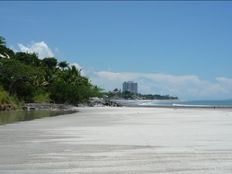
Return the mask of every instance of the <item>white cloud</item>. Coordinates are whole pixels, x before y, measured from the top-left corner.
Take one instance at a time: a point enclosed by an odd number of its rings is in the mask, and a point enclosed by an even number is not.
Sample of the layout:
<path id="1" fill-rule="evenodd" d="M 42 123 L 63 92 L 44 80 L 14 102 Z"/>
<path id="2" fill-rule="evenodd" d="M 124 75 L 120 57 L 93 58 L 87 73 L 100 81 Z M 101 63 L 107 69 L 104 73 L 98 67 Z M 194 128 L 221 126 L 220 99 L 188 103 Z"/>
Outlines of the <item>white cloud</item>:
<path id="1" fill-rule="evenodd" d="M 19 45 L 18 43 L 19 50 L 22 52 L 34 53 L 38 54 L 38 57 L 41 58 L 50 57 L 54 57 L 54 53 L 52 51 L 44 41 L 40 41 L 42 42 L 34 42 L 30 44 L 26 45 L 20 43 Z"/>
<path id="2" fill-rule="evenodd" d="M 219 77 L 215 79 L 217 80 L 217 81 L 226 85 L 231 86 L 232 86 L 232 78 Z"/>
<path id="3" fill-rule="evenodd" d="M 69 64 L 75 66 L 79 70 L 81 70 L 81 74 L 90 78 L 93 83 L 106 90 L 112 90 L 115 88 L 121 88 L 124 81 L 134 81 L 138 82 L 139 90 L 140 93 L 149 94 L 147 93 L 158 94 L 168 94 L 173 96 L 177 96 L 182 99 L 225 99 L 232 98 L 232 78 L 222 77 L 217 77 L 214 81 L 210 81 L 204 80 L 199 77 L 195 75 L 177 75 L 157 73 L 141 73 L 123 72 L 101 71 L 97 71 L 93 69 L 87 69 L 81 66 L 77 63 Z M 37 53 L 40 58 L 48 57 L 52 57 L 55 55 L 52 51 L 44 41 L 36 42 L 29 45 L 18 44 L 20 51 L 32 53 Z"/>
<path id="4" fill-rule="evenodd" d="M 123 82 L 131 80 L 138 82 L 139 88 L 139 93 L 168 94 L 179 97 L 182 99 L 223 99 L 232 98 L 232 79 L 230 78 L 220 77 L 216 78 L 214 82 L 209 81 L 201 79 L 195 75 L 176 75 L 157 73 L 138 73 L 122 72 L 100 71 L 86 71 L 86 75 L 90 78 L 92 82 L 101 87 L 107 90 L 112 90 L 115 88 L 121 88 Z"/>

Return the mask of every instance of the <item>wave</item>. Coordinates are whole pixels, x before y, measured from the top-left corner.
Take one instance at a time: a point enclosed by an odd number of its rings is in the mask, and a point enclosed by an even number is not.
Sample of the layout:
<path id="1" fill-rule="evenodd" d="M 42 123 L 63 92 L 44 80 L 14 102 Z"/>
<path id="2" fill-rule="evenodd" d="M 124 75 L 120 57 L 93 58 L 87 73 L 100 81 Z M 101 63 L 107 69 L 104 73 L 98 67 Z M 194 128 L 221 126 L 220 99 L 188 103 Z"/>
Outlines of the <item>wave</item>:
<path id="1" fill-rule="evenodd" d="M 167 100 L 118 100 L 119 103 L 125 106 L 132 106 L 151 107 L 189 107 L 194 108 L 192 107 L 201 108 L 232 108 L 232 100 L 205 100 L 193 101 Z"/>

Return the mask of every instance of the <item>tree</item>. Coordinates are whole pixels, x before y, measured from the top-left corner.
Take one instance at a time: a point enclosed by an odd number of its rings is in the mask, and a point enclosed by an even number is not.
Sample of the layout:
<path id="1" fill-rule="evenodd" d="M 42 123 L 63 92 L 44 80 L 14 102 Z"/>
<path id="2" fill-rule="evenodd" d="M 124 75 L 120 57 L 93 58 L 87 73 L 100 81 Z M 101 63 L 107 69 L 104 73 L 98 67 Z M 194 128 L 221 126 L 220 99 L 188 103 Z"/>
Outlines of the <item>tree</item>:
<path id="1" fill-rule="evenodd" d="M 36 89 L 36 86 L 32 83 L 34 83 L 33 80 L 37 78 L 34 78 L 40 74 L 40 73 L 37 69 L 13 59 L 8 60 L 2 61 L 3 64 L 0 69 L 0 81 L 2 84 L 5 90 L 7 90 L 10 94 L 11 95 L 15 95 L 20 99 L 24 100 L 25 101 L 30 101 Z"/>
<path id="2" fill-rule="evenodd" d="M 0 46 L 5 46 L 6 42 L 5 43 L 5 38 L 1 36 L 0 37 Z"/>
<path id="3" fill-rule="evenodd" d="M 43 64 L 46 68 L 53 69 L 57 66 L 57 59 L 53 57 L 47 57 L 49 58 L 44 58 L 42 61 Z"/>
<path id="4" fill-rule="evenodd" d="M 128 91 L 124 91 L 122 94 L 122 97 L 125 99 L 133 99 L 134 94 Z"/>
<path id="5" fill-rule="evenodd" d="M 16 60 L 18 60 L 23 63 L 35 66 L 39 66 L 41 61 L 40 60 L 36 54 L 34 53 L 33 53 L 17 52 L 14 57 L 15 57 Z"/>
<path id="6" fill-rule="evenodd" d="M 0 36 L 0 58 L 10 58 L 14 56 L 14 53 L 11 49 L 7 48 L 5 44 L 6 44 L 5 39 L 4 37 Z"/>
<path id="7" fill-rule="evenodd" d="M 91 84 L 88 78 L 81 75 L 80 71 L 74 66 L 69 67 L 67 61 L 58 62 L 56 58 L 52 57 L 48 57 L 40 60 L 36 54 L 32 53 L 17 52 L 16 54 L 11 50 L 5 46 L 5 39 L 2 37 L 0 37 L 0 54 L 2 58 L 0 58 L 0 85 L 8 92 L 10 96 L 14 96 L 21 101 L 26 102 L 47 102 L 51 101 L 58 103 L 64 103 L 77 104 L 84 101 L 88 100 L 89 97 L 100 96 L 100 89 L 95 86 Z M 56 68 L 58 64 L 60 68 Z"/>
<path id="8" fill-rule="evenodd" d="M 62 68 L 63 71 L 67 66 L 68 68 L 68 63 L 66 61 L 62 61 L 58 63 L 58 65 L 61 69 Z"/>

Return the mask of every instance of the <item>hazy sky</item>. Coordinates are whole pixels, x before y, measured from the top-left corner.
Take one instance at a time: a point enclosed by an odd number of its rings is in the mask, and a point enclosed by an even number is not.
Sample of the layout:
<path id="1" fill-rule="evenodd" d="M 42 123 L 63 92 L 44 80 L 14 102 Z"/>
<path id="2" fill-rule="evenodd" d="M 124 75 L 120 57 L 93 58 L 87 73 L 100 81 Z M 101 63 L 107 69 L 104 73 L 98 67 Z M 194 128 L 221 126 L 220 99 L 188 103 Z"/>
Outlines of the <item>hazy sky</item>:
<path id="1" fill-rule="evenodd" d="M 213 1 L 197 2 L 150 2 L 129 2 L 116 1 L 108 2 L 45 2 L 40 2 L 0 2 L 0 34 L 6 38 L 7 45 L 15 50 L 37 52 L 41 58 L 45 56 L 54 56 L 61 60 L 66 60 L 82 68 L 82 72 L 91 79 L 94 83 L 107 90 L 111 90 L 117 87 L 121 89 L 121 83 L 125 80 L 133 80 L 139 83 L 139 92 L 146 93 L 155 93 L 175 95 L 183 99 L 221 99 L 232 98 L 232 2 L 217 2 Z"/>

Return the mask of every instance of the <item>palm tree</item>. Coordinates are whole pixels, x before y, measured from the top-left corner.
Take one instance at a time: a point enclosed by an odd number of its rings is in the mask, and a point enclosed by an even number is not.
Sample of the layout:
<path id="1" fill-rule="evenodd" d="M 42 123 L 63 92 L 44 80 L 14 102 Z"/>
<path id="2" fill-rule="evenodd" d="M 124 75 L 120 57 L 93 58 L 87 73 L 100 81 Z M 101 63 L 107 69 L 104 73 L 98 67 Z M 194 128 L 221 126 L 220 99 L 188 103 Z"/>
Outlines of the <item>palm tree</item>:
<path id="1" fill-rule="evenodd" d="M 5 44 L 6 44 L 5 39 L 4 37 L 0 36 L 0 58 L 8 58 L 13 57 L 14 53 L 11 49 L 7 48 Z"/>
<path id="2" fill-rule="evenodd" d="M 0 58 L 4 58 L 8 57 L 6 53 L 6 45 L 5 38 L 1 36 L 0 37 Z"/>
<path id="3" fill-rule="evenodd" d="M 0 46 L 5 46 L 6 42 L 5 44 L 5 38 L 1 36 L 0 37 Z"/>
<path id="4" fill-rule="evenodd" d="M 65 61 L 61 61 L 61 63 L 60 61 L 58 65 L 61 69 L 62 68 L 63 71 L 67 66 L 68 68 L 68 63 Z"/>

